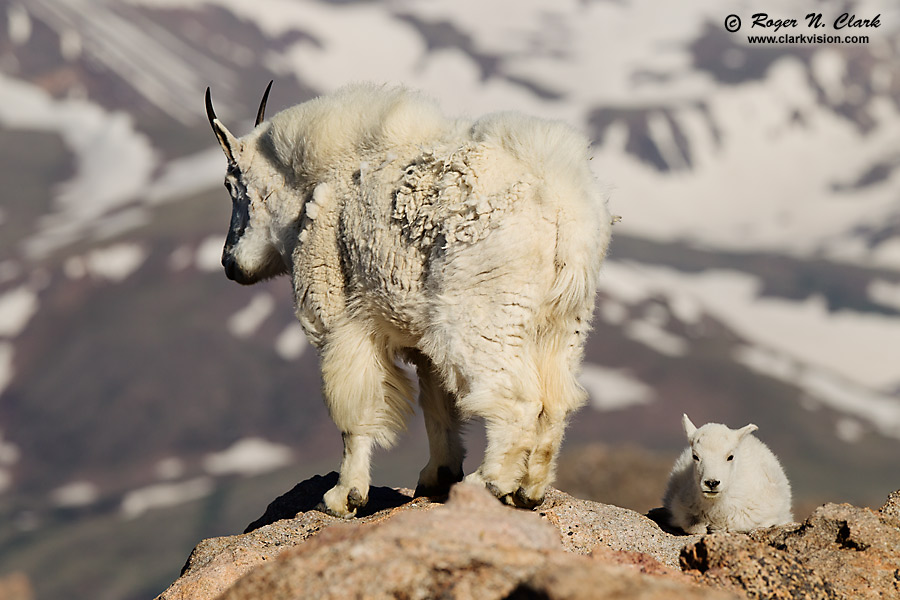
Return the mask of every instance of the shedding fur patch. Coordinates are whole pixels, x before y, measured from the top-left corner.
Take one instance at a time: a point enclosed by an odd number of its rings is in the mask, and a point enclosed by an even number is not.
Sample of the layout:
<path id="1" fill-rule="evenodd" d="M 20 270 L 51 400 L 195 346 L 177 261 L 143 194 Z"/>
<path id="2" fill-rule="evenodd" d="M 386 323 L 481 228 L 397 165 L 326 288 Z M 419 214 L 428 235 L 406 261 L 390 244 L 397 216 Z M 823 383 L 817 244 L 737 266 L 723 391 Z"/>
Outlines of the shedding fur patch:
<path id="1" fill-rule="evenodd" d="M 408 241 L 417 245 L 430 246 L 440 237 L 448 244 L 457 242 L 474 243 L 484 238 L 502 223 L 502 216 L 510 211 L 516 201 L 529 194 L 533 182 L 521 179 L 498 189 L 492 189 L 479 180 L 476 163 L 483 161 L 484 147 L 468 142 L 447 156 L 440 156 L 433 152 L 426 153 L 406 169 L 395 197 L 392 218 L 401 224 L 403 234 Z"/>

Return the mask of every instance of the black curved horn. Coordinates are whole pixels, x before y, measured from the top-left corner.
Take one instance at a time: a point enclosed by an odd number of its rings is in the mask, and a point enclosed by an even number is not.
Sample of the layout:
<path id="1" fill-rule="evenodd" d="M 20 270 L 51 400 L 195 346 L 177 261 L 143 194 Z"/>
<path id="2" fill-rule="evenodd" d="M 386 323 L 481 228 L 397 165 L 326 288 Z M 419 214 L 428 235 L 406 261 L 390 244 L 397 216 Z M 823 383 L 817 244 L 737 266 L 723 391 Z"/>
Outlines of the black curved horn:
<path id="1" fill-rule="evenodd" d="M 211 126 L 215 132 L 215 127 L 212 122 L 217 119 L 217 116 L 212 105 L 210 87 L 207 87 L 205 98 L 206 108 L 207 115 Z"/>
<path id="2" fill-rule="evenodd" d="M 268 96 L 274 80 L 271 80 L 268 85 L 265 91 L 260 104 L 258 111 L 256 120 L 255 125 L 256 126 L 263 122 L 266 105 Z"/>

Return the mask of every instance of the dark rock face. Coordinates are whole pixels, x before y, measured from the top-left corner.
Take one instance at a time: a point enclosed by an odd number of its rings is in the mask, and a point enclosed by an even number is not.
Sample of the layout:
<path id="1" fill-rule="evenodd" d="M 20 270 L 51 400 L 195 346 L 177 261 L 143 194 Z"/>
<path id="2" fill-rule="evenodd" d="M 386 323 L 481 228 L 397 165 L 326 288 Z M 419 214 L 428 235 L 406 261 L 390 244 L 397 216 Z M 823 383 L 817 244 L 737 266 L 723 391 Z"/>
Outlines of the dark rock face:
<path id="1" fill-rule="evenodd" d="M 896 493 L 892 495 L 884 509 L 878 512 L 845 504 L 827 504 L 819 508 L 804 523 L 758 530 L 749 535 L 721 534 L 707 536 L 685 548 L 681 557 L 683 570 L 696 573 L 699 581 L 716 586 L 742 589 L 752 598 L 823 598 L 832 599 L 900 598 L 900 520 L 892 511 L 896 506 Z"/>

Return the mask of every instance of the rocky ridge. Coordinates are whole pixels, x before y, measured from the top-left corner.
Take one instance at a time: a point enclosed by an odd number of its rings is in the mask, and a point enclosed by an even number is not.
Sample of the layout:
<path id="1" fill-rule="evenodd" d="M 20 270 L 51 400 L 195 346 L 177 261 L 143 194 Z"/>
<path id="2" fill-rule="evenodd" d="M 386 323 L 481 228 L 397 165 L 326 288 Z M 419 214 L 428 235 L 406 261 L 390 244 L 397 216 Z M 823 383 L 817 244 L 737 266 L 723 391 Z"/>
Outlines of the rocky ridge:
<path id="1" fill-rule="evenodd" d="M 410 489 L 372 488 L 367 509 L 354 521 L 345 521 L 315 510 L 323 492 L 335 483 L 336 473 L 309 479 L 274 501 L 262 516 L 241 535 L 204 540 L 193 551 L 180 576 L 157 600 L 340 598 L 544 598 L 561 599 L 614 598 L 637 599 L 815 598 L 832 599 L 900 597 L 900 494 L 895 492 L 880 511 L 837 504 L 823 505 L 803 522 L 742 534 L 683 536 L 668 534 L 653 520 L 628 509 L 577 499 L 552 489 L 543 505 L 533 512 L 504 507 L 483 489 L 463 484 L 455 486 L 445 504 L 415 497 Z"/>

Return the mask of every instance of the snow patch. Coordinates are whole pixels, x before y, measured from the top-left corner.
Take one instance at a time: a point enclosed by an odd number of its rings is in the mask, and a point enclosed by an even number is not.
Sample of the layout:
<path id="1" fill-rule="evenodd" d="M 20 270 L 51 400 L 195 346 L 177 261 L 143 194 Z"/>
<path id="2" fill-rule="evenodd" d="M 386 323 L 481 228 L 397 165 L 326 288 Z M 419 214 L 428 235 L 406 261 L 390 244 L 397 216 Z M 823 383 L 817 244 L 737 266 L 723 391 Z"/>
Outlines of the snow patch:
<path id="1" fill-rule="evenodd" d="M 812 72 L 817 82 L 831 103 L 836 105 L 842 102 L 847 91 L 847 86 L 845 82 L 846 70 L 846 63 L 842 55 L 835 48 L 824 48 L 812 56 L 811 63 Z"/>
<path id="2" fill-rule="evenodd" d="M 688 353 L 689 345 L 685 339 L 664 329 L 654 322 L 647 320 L 629 322 L 624 329 L 624 333 L 628 338 L 641 343 L 662 354 L 669 356 L 684 356 Z"/>
<path id="3" fill-rule="evenodd" d="M 274 311 L 275 302 L 271 295 L 267 293 L 261 293 L 253 297 L 248 305 L 230 317 L 227 322 L 227 327 L 231 334 L 240 339 L 244 339 L 250 336 L 257 331 L 260 326 L 270 315 Z"/>
<path id="4" fill-rule="evenodd" d="M 883 306 L 900 310 L 900 284 L 889 282 L 882 280 L 873 280 L 867 288 L 867 296 L 874 302 Z"/>
<path id="5" fill-rule="evenodd" d="M 10 42 L 14 45 L 20 46 L 28 42 L 31 36 L 32 30 L 32 24 L 31 19 L 27 11 L 19 4 L 13 3 L 8 5 L 7 10 L 7 31 Z"/>
<path id="6" fill-rule="evenodd" d="M 224 244 L 224 240 L 222 236 L 213 235 L 204 239 L 198 247 L 196 252 L 195 259 L 196 265 L 199 270 L 206 272 L 214 272 L 222 270 L 222 256 Z"/>
<path id="7" fill-rule="evenodd" d="M 628 317 L 628 310 L 626 306 L 619 302 L 609 299 L 603 299 L 599 305 L 599 313 L 601 318 L 606 322 L 612 325 L 618 325 L 623 323 Z"/>
<path id="8" fill-rule="evenodd" d="M 166 164 L 161 174 L 152 184 L 149 188 L 146 195 L 147 200 L 153 203 L 163 203 L 183 198 L 206 191 L 216 186 L 221 186 L 225 176 L 226 161 L 223 153 L 218 144 L 214 144 L 209 150 L 173 160 Z M 222 194 L 223 204 L 228 202 L 228 196 L 223 190 Z"/>
<path id="9" fill-rule="evenodd" d="M 651 403 L 655 400 L 655 391 L 649 386 L 629 375 L 626 371 L 606 367 L 584 362 L 579 380 L 589 394 L 592 407 L 600 411 L 610 411 L 619 410 Z"/>
<path id="10" fill-rule="evenodd" d="M 2 433 L 0 433 L 0 466 L 10 466 L 16 463 L 20 458 L 20 451 L 15 445 L 3 439 Z"/>
<path id="11" fill-rule="evenodd" d="M 135 490 L 126 494 L 119 509 L 125 519 L 134 519 L 151 510 L 155 509 L 175 506 L 205 497 L 213 491 L 213 481 L 207 477 L 200 477 L 190 480 L 177 483 L 166 483 L 156 484 Z"/>
<path id="12" fill-rule="evenodd" d="M 848 443 L 854 443 L 860 441 L 865 435 L 865 428 L 858 420 L 850 418 L 843 418 L 838 420 L 835 426 L 835 433 L 838 438 Z"/>
<path id="13" fill-rule="evenodd" d="M 188 245 L 182 245 L 177 248 L 170 254 L 168 263 L 169 267 L 172 271 L 183 271 L 192 265 L 194 261 L 194 252 Z"/>
<path id="14" fill-rule="evenodd" d="M 4 392 L 8 385 L 12 382 L 14 374 L 13 365 L 13 347 L 11 343 L 0 340 L 0 396 Z"/>
<path id="15" fill-rule="evenodd" d="M 204 460 L 204 467 L 209 474 L 216 475 L 223 475 L 234 474 L 250 476 L 268 472 L 292 463 L 292 451 L 286 446 L 272 443 L 263 439 L 250 437 L 240 440 L 222 452 L 210 454 Z"/>
<path id="16" fill-rule="evenodd" d="M 805 408 L 814 408 L 816 403 L 826 406 L 848 417 L 852 417 L 868 424 L 884 436 L 900 439 L 900 398 L 868 389 L 838 375 L 794 359 L 774 349 L 755 346 L 742 346 L 736 350 L 734 356 L 737 361 L 760 373 L 798 387 L 808 395 L 805 404 Z M 851 436 L 852 427 L 840 424 L 839 432 L 845 440 Z"/>
<path id="17" fill-rule="evenodd" d="M 295 360 L 304 354 L 309 345 L 305 334 L 299 323 L 292 323 L 286 327 L 276 339 L 275 344 L 276 351 L 284 360 L 289 361 Z"/>
<path id="18" fill-rule="evenodd" d="M 15 337 L 22 332 L 39 307 L 37 294 L 26 286 L 21 286 L 0 295 L 0 336 L 9 337 Z"/>
<path id="19" fill-rule="evenodd" d="M 877 389 L 890 389 L 898 383 L 897 367 L 883 357 L 891 355 L 900 344 L 900 319 L 886 315 L 849 311 L 829 312 L 824 299 L 817 295 L 801 301 L 759 296 L 762 284 L 758 277 L 734 271 L 712 269 L 697 273 L 685 273 L 665 267 L 641 265 L 620 261 L 606 261 L 599 288 L 614 298 L 630 303 L 662 297 L 670 302 L 677 297 L 689 298 L 701 307 L 702 312 L 728 325 L 749 343 L 778 350 L 806 364 L 829 370 L 862 386 Z M 638 325 L 629 335 L 641 341 L 667 339 L 645 325 Z M 680 343 L 669 341 L 672 350 L 677 352 Z"/>
<path id="20" fill-rule="evenodd" d="M 194 108 L 198 93 L 210 80 L 230 89 L 234 85 L 235 73 L 227 69 L 217 60 L 197 54 L 189 43 L 122 2 L 83 0 L 28 0 L 29 10 L 38 16 L 60 36 L 63 55 L 67 58 L 83 54 L 86 60 L 103 70 L 114 74 L 133 88 L 135 92 L 164 112 L 186 124 L 197 122 L 201 117 Z M 78 41 L 72 41 L 72 32 L 78 32 Z"/>
<path id="21" fill-rule="evenodd" d="M 145 261 L 147 253 L 141 246 L 131 243 L 121 243 L 92 251 L 83 257 L 73 257 L 67 260 L 64 266 L 65 273 L 72 278 L 78 278 L 89 275 L 96 279 L 103 279 L 119 283 L 135 272 Z"/>
<path id="22" fill-rule="evenodd" d="M 174 457 L 169 457 L 158 462 L 155 469 L 157 475 L 160 479 L 167 480 L 177 479 L 182 476 L 185 470 L 184 464 L 181 459 Z"/>
<path id="23" fill-rule="evenodd" d="M 67 29 L 60 34 L 60 51 L 65 61 L 73 62 L 82 56 L 83 50 L 83 41 L 81 36 L 77 30 L 73 29 Z"/>
<path id="24" fill-rule="evenodd" d="M 144 191 L 153 174 L 157 158 L 147 137 L 136 130 L 130 116 L 122 112 L 109 112 L 87 101 L 71 98 L 56 100 L 40 87 L 0 74 L 0 123 L 12 128 L 58 132 L 76 156 L 76 173 L 74 178 L 63 184 L 56 194 L 54 211 L 41 219 L 38 232 L 26 242 L 26 251 L 30 256 L 39 258 L 86 235 L 101 235 L 105 232 L 100 218 L 133 201 Z"/>
<path id="25" fill-rule="evenodd" d="M 56 506 L 66 508 L 76 508 L 90 505 L 96 502 L 99 497 L 99 489 L 95 484 L 85 481 L 74 481 L 58 488 L 51 493 L 51 500 Z"/>
<path id="26" fill-rule="evenodd" d="M 877 245 L 871 255 L 871 260 L 875 265 L 896 270 L 900 270 L 900 237 L 893 237 Z"/>

